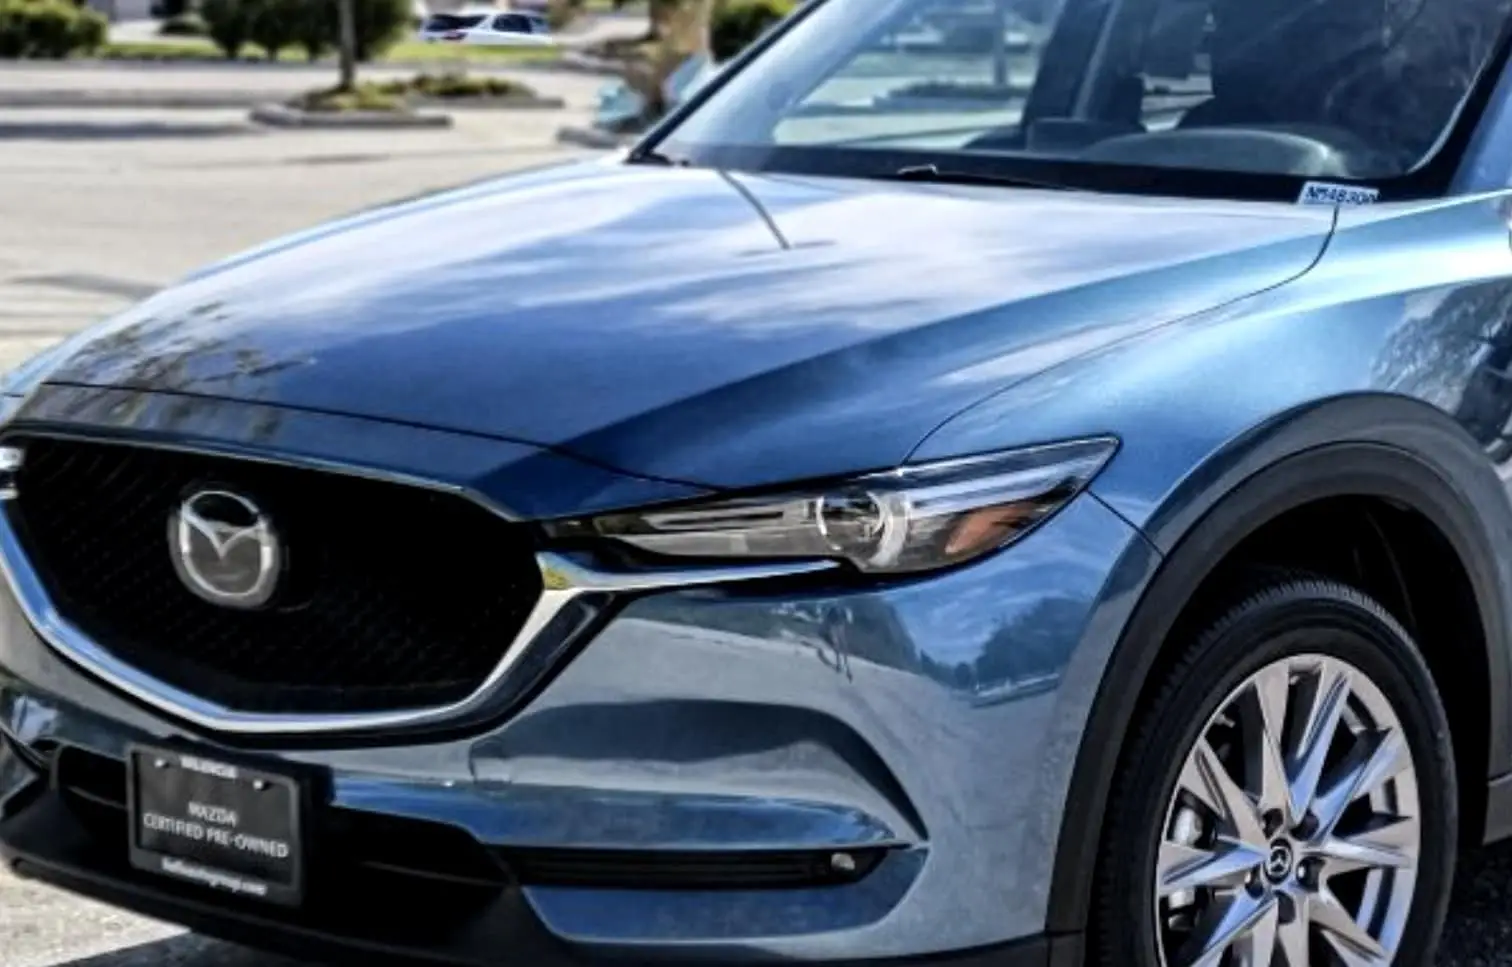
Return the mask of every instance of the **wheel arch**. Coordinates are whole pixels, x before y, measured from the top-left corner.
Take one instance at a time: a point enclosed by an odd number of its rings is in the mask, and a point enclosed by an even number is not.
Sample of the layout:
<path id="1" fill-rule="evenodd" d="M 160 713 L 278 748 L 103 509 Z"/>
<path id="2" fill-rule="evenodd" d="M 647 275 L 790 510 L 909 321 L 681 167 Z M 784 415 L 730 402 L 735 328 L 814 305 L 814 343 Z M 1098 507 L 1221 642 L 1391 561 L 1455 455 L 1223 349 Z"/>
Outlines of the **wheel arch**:
<path id="1" fill-rule="evenodd" d="M 1512 770 L 1512 742 L 1508 742 L 1508 695 L 1512 672 L 1507 650 L 1508 618 L 1512 611 L 1512 576 L 1495 551 L 1499 544 L 1512 550 L 1512 508 L 1500 479 L 1480 448 L 1445 413 L 1412 399 L 1374 394 L 1327 401 L 1269 423 L 1211 457 L 1139 523 L 1147 538 L 1165 555 L 1125 625 L 1105 667 L 1080 744 L 1063 815 L 1048 902 L 1048 932 L 1074 935 L 1087 928 L 1100 839 L 1114 775 L 1151 676 L 1179 619 L 1209 577 L 1246 539 L 1286 513 L 1331 498 L 1374 498 L 1409 509 L 1430 523 L 1459 559 L 1473 589 L 1488 671 L 1486 772 L 1473 778 L 1484 781 Z M 1486 829 L 1512 831 L 1512 816 L 1494 817 L 1487 808 Z"/>

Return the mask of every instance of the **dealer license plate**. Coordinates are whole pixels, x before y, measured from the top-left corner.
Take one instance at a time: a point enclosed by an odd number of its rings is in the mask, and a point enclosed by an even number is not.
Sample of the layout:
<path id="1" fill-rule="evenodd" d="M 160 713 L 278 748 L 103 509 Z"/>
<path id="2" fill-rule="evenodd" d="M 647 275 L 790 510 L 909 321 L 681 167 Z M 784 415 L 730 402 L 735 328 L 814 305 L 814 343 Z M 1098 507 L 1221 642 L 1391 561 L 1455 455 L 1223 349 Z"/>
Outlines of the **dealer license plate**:
<path id="1" fill-rule="evenodd" d="M 130 861 L 134 867 L 214 890 L 283 905 L 297 905 L 302 898 L 304 872 L 302 830 L 303 799 L 299 783 L 293 778 L 184 751 L 135 746 L 128 751 Z"/>

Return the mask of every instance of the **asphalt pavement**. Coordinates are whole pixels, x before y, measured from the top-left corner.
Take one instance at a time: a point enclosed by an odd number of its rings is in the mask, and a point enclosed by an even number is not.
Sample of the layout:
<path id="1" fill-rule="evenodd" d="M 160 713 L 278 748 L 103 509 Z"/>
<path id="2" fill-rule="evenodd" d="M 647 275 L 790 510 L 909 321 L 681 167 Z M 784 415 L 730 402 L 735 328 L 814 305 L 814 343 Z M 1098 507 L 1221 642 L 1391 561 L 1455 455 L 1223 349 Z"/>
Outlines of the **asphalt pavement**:
<path id="1" fill-rule="evenodd" d="M 205 262 L 313 223 L 382 202 L 572 156 L 551 141 L 557 125 L 582 120 L 594 81 L 564 76 L 535 78 L 540 91 L 568 98 L 568 111 L 459 113 L 456 127 L 449 131 L 244 133 L 240 111 L 0 110 L 0 367 L 7 366 L 73 331 L 124 307 Z M 291 963 L 211 941 L 0 874 L 0 967 L 295 967 Z M 1440 967 L 1512 967 L 1512 845 L 1464 858 Z M 167 83 L 168 74 L 122 69 L 0 68 L 0 90 L 14 84 L 70 85 Z M 203 71 L 205 83 L 310 86 L 296 70 L 240 75 L 219 69 Z"/>

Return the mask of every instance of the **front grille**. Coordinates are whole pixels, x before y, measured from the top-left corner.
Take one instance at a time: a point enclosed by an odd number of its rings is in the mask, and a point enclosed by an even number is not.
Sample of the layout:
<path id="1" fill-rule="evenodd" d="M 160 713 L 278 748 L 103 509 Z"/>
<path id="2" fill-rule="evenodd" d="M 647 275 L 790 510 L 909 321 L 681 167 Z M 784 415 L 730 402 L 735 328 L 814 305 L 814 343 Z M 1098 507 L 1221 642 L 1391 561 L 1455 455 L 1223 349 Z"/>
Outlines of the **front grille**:
<path id="1" fill-rule="evenodd" d="M 20 540 L 61 615 L 122 660 L 164 682 L 226 707 L 247 712 L 324 714 L 425 708 L 456 702 L 476 690 L 496 666 L 542 590 L 528 533 L 460 496 L 341 474 L 208 455 L 43 437 L 6 441 L 24 447 L 25 461 L 16 478 L 18 497 L 6 505 Z M 189 592 L 174 569 L 168 536 L 169 515 L 189 493 L 210 486 L 252 498 L 274 520 L 288 556 L 275 598 L 256 611 L 215 606 Z"/>

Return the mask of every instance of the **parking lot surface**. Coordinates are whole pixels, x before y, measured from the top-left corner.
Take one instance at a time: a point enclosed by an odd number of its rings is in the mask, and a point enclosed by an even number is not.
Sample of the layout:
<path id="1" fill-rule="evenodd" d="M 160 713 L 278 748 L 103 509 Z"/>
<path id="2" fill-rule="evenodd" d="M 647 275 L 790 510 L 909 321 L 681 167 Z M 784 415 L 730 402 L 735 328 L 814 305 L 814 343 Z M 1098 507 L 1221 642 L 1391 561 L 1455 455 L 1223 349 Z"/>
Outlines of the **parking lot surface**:
<path id="1" fill-rule="evenodd" d="M 241 129 L 244 111 L 198 111 L 0 109 L 0 364 L 9 364 L 55 339 L 136 300 L 203 263 L 322 220 L 384 202 L 571 155 L 552 141 L 563 116 L 557 112 L 460 111 L 452 131 L 252 133 Z"/>
<path id="2" fill-rule="evenodd" d="M 555 113 L 462 112 L 453 131 L 416 133 L 239 133 L 240 111 L 0 110 L 0 366 L 11 365 L 37 349 L 150 293 L 198 265 L 315 222 L 382 202 L 571 156 L 551 141 L 564 117 Z M 290 963 L 190 935 L 0 874 L 0 967 L 294 967 Z M 1464 859 L 1440 967 L 1512 967 L 1512 846 Z M 61 74 L 33 76 L 38 84 L 63 84 Z M 568 94 L 579 103 L 585 89 L 580 82 Z"/>

